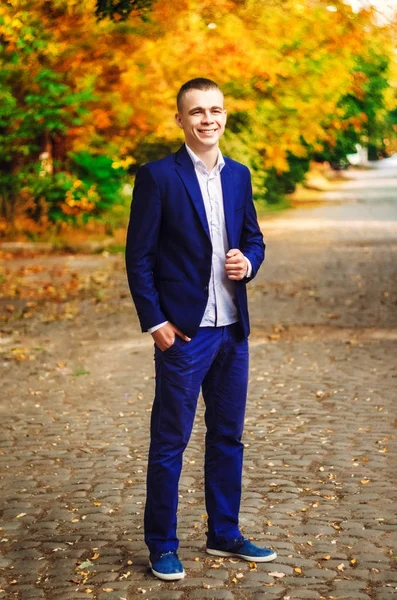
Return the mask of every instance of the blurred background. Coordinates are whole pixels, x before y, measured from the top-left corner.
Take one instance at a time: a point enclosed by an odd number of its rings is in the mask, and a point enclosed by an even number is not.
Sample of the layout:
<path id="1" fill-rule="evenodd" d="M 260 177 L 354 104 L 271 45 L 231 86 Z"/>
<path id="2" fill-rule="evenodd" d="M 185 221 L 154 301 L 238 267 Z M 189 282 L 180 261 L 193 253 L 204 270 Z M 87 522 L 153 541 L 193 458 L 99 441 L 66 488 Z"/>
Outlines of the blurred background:
<path id="1" fill-rule="evenodd" d="M 121 241 L 128 216 L 134 174 L 139 165 L 176 150 L 182 141 L 180 130 L 174 125 L 175 97 L 179 87 L 188 79 L 199 76 L 213 78 L 224 91 L 229 118 L 222 146 L 223 153 L 250 166 L 259 213 L 288 207 L 288 197 L 305 178 L 314 164 L 340 169 L 352 162 L 359 166 L 397 152 L 397 1 L 343 0 L 84 0 L 7 0 L 0 5 L 0 239 L 43 241 L 85 236 L 114 236 Z"/>

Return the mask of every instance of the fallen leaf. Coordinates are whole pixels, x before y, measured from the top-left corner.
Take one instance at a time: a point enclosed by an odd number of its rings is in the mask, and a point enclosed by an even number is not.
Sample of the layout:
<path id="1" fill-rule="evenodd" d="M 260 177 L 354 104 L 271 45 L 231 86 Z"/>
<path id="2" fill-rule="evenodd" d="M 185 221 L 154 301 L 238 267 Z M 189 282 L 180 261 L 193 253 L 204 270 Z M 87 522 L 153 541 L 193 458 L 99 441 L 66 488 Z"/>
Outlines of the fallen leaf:
<path id="1" fill-rule="evenodd" d="M 128 579 L 130 577 L 131 573 L 129 570 L 128 572 L 121 575 L 119 579 L 121 580 L 126 579 Z"/>
<path id="2" fill-rule="evenodd" d="M 285 577 L 285 573 L 277 572 L 269 572 L 268 574 L 273 577 L 280 578 Z"/>
<path id="3" fill-rule="evenodd" d="M 17 518 L 21 518 L 25 516 L 26 516 L 27 513 L 20 513 L 15 517 Z"/>
<path id="4" fill-rule="evenodd" d="M 359 481 L 361 482 L 360 483 L 364 485 L 368 484 L 371 480 L 369 479 L 363 479 Z"/>
<path id="5" fill-rule="evenodd" d="M 113 588 L 103 588 L 103 591 L 107 593 L 113 592 L 114 591 Z"/>
<path id="6" fill-rule="evenodd" d="M 88 568 L 94 566 L 94 564 L 89 560 L 82 562 L 77 568 L 80 570 Z"/>
<path id="7" fill-rule="evenodd" d="M 344 571 L 345 567 L 344 563 L 341 563 L 341 564 L 337 566 L 337 569 L 340 571 Z"/>
<path id="8" fill-rule="evenodd" d="M 294 567 L 294 572 L 298 574 L 302 574 L 302 572 L 301 568 L 297 567 L 295 569 Z"/>

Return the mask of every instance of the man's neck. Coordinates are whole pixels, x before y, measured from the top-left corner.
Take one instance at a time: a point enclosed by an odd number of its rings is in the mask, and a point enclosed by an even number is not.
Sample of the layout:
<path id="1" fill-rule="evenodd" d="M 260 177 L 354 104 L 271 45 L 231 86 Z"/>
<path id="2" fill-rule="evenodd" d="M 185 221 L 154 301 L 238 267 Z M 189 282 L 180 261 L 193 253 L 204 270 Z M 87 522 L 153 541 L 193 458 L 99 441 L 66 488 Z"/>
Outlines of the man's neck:
<path id="1" fill-rule="evenodd" d="M 218 159 L 218 149 L 219 151 L 218 145 L 208 148 L 203 149 L 201 148 L 197 149 L 188 144 L 191 149 L 194 153 L 205 165 L 208 171 L 210 173 L 217 163 Z"/>

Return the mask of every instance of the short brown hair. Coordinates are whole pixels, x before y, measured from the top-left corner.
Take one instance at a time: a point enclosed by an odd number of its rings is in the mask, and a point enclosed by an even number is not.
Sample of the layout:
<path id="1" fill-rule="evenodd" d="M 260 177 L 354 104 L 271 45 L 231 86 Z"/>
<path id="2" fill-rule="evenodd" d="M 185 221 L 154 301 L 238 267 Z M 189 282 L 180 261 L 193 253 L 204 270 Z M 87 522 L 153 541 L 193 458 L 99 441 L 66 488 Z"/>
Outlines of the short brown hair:
<path id="1" fill-rule="evenodd" d="M 195 78 L 188 81 L 182 85 L 178 93 L 176 99 L 178 112 L 181 110 L 182 100 L 184 95 L 189 91 L 195 89 L 202 90 L 217 89 L 221 91 L 218 85 L 213 81 L 209 79 L 205 78 Z"/>

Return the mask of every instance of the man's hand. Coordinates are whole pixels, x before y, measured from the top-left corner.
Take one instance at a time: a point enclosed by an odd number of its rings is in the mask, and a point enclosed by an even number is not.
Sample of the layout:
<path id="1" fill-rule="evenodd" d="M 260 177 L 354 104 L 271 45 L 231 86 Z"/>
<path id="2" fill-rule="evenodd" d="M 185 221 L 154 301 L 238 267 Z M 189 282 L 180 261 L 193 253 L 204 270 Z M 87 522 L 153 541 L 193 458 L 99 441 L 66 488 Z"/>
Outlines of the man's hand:
<path id="1" fill-rule="evenodd" d="M 247 262 L 244 256 L 239 249 L 231 249 L 226 255 L 226 260 L 225 267 L 227 275 L 230 280 L 240 280 L 244 278 L 247 274 L 248 268 Z"/>
<path id="2" fill-rule="evenodd" d="M 177 335 L 183 340 L 187 342 L 191 341 L 191 339 L 180 331 L 176 326 L 169 322 L 160 328 L 155 331 L 151 334 L 154 341 L 157 347 L 162 351 L 164 351 L 174 344 L 175 340 L 175 336 Z"/>

